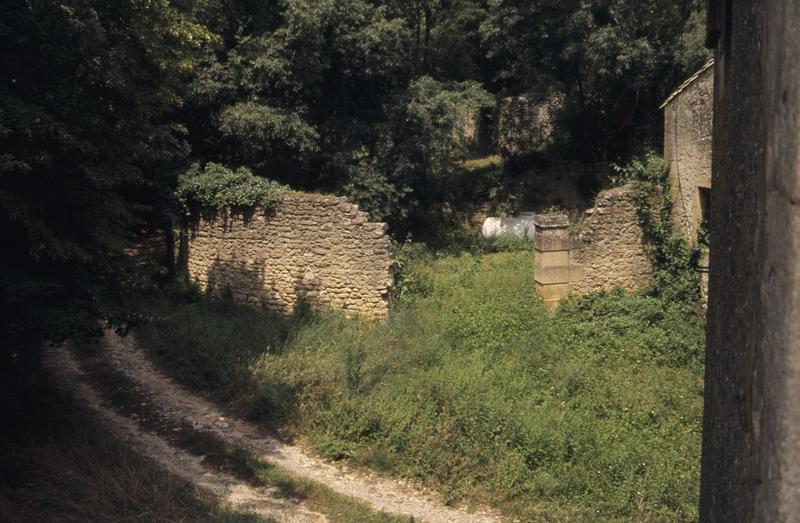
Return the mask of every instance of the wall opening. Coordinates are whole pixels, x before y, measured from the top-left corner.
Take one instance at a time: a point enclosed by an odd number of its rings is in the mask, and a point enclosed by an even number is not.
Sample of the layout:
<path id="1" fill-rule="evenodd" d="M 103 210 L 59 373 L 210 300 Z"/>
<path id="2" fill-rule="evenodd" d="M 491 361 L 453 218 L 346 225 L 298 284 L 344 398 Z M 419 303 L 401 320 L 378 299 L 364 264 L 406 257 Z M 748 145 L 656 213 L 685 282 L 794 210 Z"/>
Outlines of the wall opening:
<path id="1" fill-rule="evenodd" d="M 711 189 L 707 187 L 698 187 L 699 205 L 699 231 L 708 231 L 711 206 Z"/>

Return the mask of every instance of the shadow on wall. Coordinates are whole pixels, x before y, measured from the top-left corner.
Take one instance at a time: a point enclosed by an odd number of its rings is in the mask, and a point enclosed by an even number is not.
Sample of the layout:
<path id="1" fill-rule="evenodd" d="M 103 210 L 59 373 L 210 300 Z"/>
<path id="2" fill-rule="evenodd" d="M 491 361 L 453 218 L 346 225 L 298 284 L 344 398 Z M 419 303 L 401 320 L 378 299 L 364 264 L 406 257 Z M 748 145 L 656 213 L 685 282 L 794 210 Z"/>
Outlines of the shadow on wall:
<path id="1" fill-rule="evenodd" d="M 225 259 L 215 258 L 206 273 L 205 292 L 210 295 L 229 295 L 236 301 L 258 306 L 287 315 L 302 314 L 323 308 L 327 305 L 320 300 L 321 286 L 319 279 L 310 271 L 306 271 L 301 275 L 296 276 L 293 284 L 294 299 L 290 298 L 268 283 L 265 276 L 266 264 L 264 260 L 248 261 L 237 259 Z"/>
<path id="2" fill-rule="evenodd" d="M 247 212 L 221 212 L 213 216 L 202 216 L 183 231 L 177 262 L 202 289 L 215 294 L 228 287 L 236 301 L 262 306 L 285 315 L 291 314 L 299 301 L 313 308 L 328 307 L 343 310 L 348 313 L 383 318 L 388 314 L 389 298 L 393 284 L 393 258 L 385 224 L 369 222 L 367 215 L 342 198 L 314 194 L 294 193 L 283 198 L 273 213 L 264 213 L 258 209 Z"/>

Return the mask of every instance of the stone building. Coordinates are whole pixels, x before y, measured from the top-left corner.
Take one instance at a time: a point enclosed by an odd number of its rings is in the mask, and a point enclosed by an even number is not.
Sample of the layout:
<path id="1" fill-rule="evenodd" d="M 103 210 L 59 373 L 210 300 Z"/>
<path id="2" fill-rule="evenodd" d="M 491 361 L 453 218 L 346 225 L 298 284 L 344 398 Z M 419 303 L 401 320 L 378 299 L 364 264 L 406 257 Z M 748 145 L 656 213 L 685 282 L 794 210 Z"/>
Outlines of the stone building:
<path id="1" fill-rule="evenodd" d="M 683 83 L 664 103 L 661 107 L 664 111 L 664 162 L 669 174 L 673 203 L 673 217 L 676 229 L 690 240 L 696 240 L 701 225 L 709 219 L 711 180 L 714 65 L 713 59 Z"/>

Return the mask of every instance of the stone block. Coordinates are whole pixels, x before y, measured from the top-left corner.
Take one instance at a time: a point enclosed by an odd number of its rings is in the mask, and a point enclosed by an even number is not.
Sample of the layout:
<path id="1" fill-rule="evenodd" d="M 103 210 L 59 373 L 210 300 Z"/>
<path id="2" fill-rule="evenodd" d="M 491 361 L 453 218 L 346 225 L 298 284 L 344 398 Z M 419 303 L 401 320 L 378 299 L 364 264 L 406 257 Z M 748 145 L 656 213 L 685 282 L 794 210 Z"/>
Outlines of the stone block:
<path id="1" fill-rule="evenodd" d="M 564 266 L 539 267 L 534 274 L 534 279 L 537 284 L 545 285 L 550 284 L 562 284 L 560 283 L 568 284 L 570 281 L 570 265 L 562 265 Z"/>
<path id="2" fill-rule="evenodd" d="M 560 251 L 535 251 L 535 266 L 537 267 L 561 266 L 569 264 L 569 250 L 562 250 Z"/>

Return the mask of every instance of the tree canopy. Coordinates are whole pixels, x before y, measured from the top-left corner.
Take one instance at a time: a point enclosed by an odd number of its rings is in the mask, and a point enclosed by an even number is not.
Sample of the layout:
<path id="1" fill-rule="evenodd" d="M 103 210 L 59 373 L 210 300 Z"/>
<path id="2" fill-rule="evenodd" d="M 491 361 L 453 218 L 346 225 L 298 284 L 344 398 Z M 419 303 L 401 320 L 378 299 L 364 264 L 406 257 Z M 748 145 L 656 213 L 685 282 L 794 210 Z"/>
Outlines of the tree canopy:
<path id="1" fill-rule="evenodd" d="M 97 318 L 114 314 L 126 258 L 119 254 L 144 225 L 168 227 L 180 210 L 175 193 L 180 173 L 194 173 L 193 182 L 215 184 L 214 173 L 235 173 L 265 177 L 298 189 L 330 191 L 350 196 L 376 219 L 388 221 L 398 235 L 410 231 L 412 214 L 424 212 L 441 183 L 466 151 L 465 127 L 474 115 L 489 112 L 499 97 L 522 94 L 539 101 L 558 93 L 564 101 L 557 116 L 558 138 L 543 154 L 559 158 L 623 159 L 641 143 L 658 143 L 660 131 L 657 106 L 669 90 L 706 59 L 700 36 L 704 14 L 697 0 L 267 0 L 29 0 L 7 3 L 0 15 L 0 80 L 0 214 L 6 249 L 0 265 L 3 335 L 34 332 L 51 340 L 95 327 Z"/>

